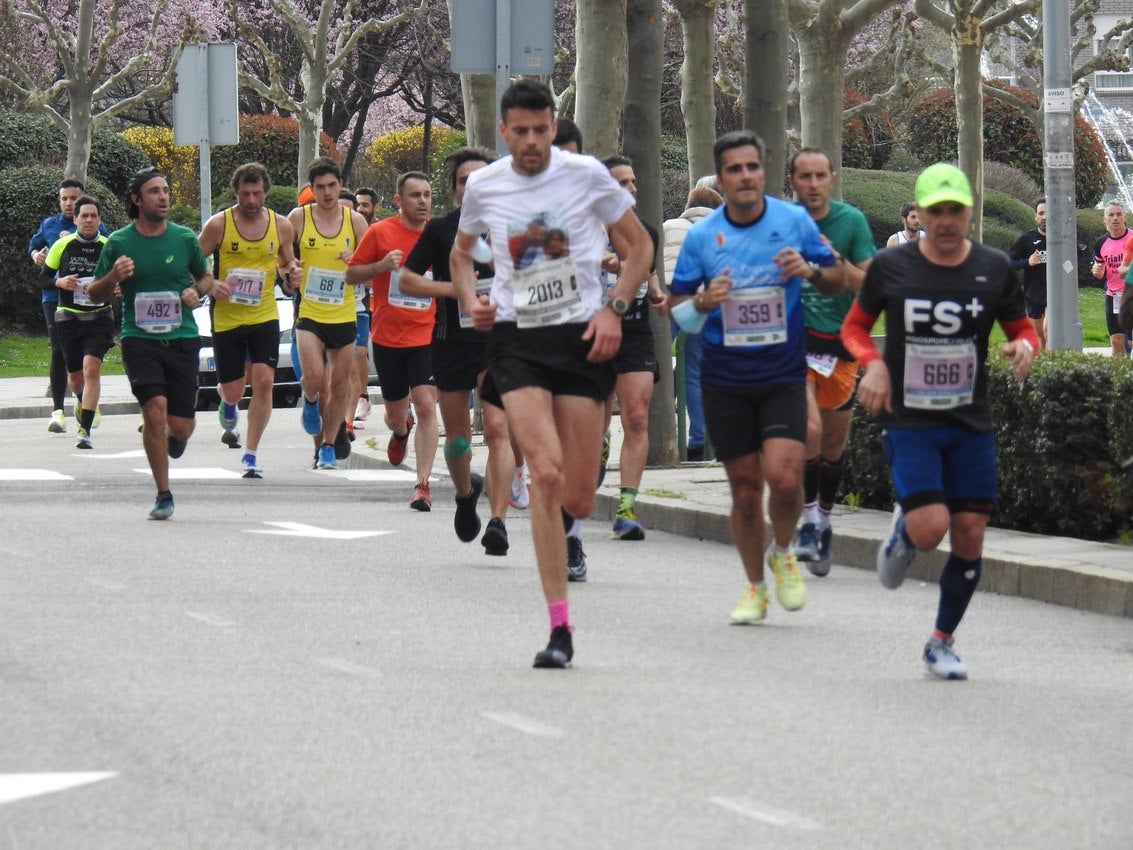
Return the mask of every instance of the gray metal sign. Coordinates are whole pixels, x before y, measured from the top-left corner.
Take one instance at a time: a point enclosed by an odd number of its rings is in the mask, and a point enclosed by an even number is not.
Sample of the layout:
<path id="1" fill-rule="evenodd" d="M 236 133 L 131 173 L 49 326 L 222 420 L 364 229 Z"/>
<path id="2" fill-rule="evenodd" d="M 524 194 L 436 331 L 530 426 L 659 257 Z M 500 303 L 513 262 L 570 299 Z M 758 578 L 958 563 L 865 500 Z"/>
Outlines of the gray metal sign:
<path id="1" fill-rule="evenodd" d="M 238 80 L 236 47 L 234 43 L 186 44 L 176 69 L 176 86 L 173 97 L 174 145 L 197 145 L 204 141 L 209 144 L 237 144 L 239 139 Z"/>
<path id="2" fill-rule="evenodd" d="M 554 0 L 502 0 L 505 12 L 500 17 L 510 18 L 510 33 L 505 37 L 511 46 L 507 56 L 511 74 L 537 76 L 552 74 L 554 66 Z M 497 43 L 497 5 L 501 0 L 452 0 L 451 70 L 460 73 L 495 74 L 498 66 Z"/>

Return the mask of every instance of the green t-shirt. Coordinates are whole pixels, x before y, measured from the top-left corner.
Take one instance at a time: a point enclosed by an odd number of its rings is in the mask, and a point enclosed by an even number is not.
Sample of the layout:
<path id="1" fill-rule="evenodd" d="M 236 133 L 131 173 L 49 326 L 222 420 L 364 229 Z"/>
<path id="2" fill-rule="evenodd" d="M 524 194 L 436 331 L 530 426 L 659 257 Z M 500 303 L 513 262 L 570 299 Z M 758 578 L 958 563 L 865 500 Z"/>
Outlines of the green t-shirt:
<path id="1" fill-rule="evenodd" d="M 107 239 L 94 274 L 96 278 L 105 277 L 119 256 L 129 256 L 135 263 L 134 275 L 121 282 L 123 309 L 121 337 L 163 340 L 198 337 L 199 333 L 191 310 L 180 301 L 180 293 L 207 272 L 206 261 L 197 237 L 190 229 L 169 221 L 160 236 L 149 237 L 138 234 L 134 222 L 112 233 Z M 180 324 L 168 330 L 170 305 L 174 301 L 180 305 Z M 136 307 L 141 294 L 143 327 L 138 324 Z M 148 320 L 161 330 L 153 332 L 143 329 Z M 144 293 L 171 293 L 173 296 L 148 296 Z"/>
<path id="2" fill-rule="evenodd" d="M 817 222 L 820 231 L 834 249 L 850 263 L 856 264 L 873 257 L 876 251 L 867 219 L 857 208 L 841 202 L 831 201 L 829 212 L 825 218 Z M 856 296 L 854 292 L 847 291 L 835 296 L 825 296 L 816 291 L 808 281 L 804 280 L 802 293 L 806 327 L 819 332 L 829 334 L 839 334 L 842 323 Z"/>

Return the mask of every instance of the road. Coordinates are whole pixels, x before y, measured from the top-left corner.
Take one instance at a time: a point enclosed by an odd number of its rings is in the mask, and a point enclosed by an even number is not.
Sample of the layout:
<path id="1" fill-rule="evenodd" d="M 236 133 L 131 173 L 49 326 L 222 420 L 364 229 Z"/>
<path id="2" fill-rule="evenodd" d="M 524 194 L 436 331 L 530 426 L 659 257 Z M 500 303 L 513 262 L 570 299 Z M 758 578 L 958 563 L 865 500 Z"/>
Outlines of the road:
<path id="1" fill-rule="evenodd" d="M 0 848 L 704 848 L 1129 847 L 1133 844 L 1133 622 L 992 594 L 977 595 L 956 645 L 972 672 L 968 683 L 925 679 L 918 655 L 935 610 L 936 588 L 917 582 L 889 593 L 866 571 L 835 567 L 827 580 L 811 580 L 808 607 L 790 615 L 774 604 L 764 627 L 730 628 L 726 617 L 744 588 L 733 548 L 652 531 L 642 544 L 610 540 L 604 523 L 586 523 L 590 582 L 571 587 L 577 663 L 568 672 L 530 669 L 547 631 L 525 515 L 509 520 L 512 552 L 494 560 L 452 534 L 450 484 L 438 475 L 431 515 L 408 510 L 412 473 L 398 470 L 312 471 L 297 411 L 277 410 L 261 451 L 264 480 L 238 478 L 239 454 L 221 445 L 214 417 L 205 414 L 173 481 L 177 514 L 165 524 L 145 520 L 154 495 L 133 416 L 106 417 L 90 453 L 73 449 L 73 434 L 53 438 L 38 421 L 0 421 L 0 502 L 6 514 L 0 587 Z"/>

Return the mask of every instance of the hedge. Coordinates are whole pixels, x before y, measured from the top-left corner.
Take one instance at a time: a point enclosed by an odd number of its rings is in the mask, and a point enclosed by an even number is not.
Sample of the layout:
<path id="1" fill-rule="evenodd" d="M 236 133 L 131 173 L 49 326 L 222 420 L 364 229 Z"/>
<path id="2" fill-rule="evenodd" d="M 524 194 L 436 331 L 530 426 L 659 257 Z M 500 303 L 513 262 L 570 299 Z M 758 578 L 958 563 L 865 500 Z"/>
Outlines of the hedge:
<path id="1" fill-rule="evenodd" d="M 1120 468 L 1133 454 L 1133 361 L 1064 351 L 1045 351 L 1037 359 L 1028 380 L 1021 385 L 1004 359 L 991 356 L 989 390 L 998 444 L 999 499 L 990 523 L 997 527 L 1043 534 L 1097 540 L 1127 539 L 1133 532 L 1133 478 Z M 857 405 L 838 499 L 863 507 L 887 510 L 894 504 L 889 474 L 882 451 L 880 427 Z"/>

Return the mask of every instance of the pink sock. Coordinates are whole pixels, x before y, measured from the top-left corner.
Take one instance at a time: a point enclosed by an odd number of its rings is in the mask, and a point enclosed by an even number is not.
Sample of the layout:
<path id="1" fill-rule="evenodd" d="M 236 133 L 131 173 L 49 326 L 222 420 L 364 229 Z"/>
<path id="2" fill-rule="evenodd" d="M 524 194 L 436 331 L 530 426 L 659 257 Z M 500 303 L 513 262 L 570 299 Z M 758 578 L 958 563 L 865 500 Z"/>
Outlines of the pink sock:
<path id="1" fill-rule="evenodd" d="M 552 631 L 559 626 L 567 626 L 569 629 L 569 603 L 567 599 L 547 603 L 551 626 Z"/>

